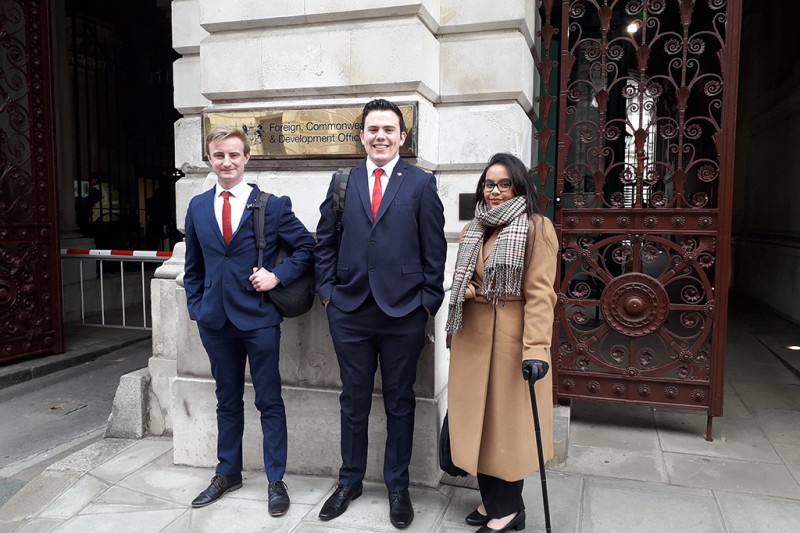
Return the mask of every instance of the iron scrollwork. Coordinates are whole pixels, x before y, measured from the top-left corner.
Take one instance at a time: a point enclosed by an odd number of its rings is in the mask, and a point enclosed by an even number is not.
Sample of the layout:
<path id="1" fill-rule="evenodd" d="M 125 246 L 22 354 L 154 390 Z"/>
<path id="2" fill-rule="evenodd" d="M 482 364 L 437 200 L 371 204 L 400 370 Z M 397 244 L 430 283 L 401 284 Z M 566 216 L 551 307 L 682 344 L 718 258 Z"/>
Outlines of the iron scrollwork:
<path id="1" fill-rule="evenodd" d="M 726 1 L 718 0 L 691 2 L 644 0 L 574 0 L 569 2 L 568 40 L 562 55 L 562 68 L 568 70 L 562 89 L 565 125 L 563 135 L 562 174 L 567 194 L 576 195 L 575 207 L 716 208 L 716 190 L 720 175 L 717 137 L 722 125 L 723 71 L 720 52 L 725 46 Z"/>
<path id="2" fill-rule="evenodd" d="M 57 184 L 54 177 L 53 113 L 51 104 L 49 22 L 48 3 L 35 0 L 22 2 L 8 0 L 0 8 L 0 131 L 0 228 L 0 361 L 34 354 L 61 350 L 63 345 L 59 293 L 57 210 L 56 205 Z"/>

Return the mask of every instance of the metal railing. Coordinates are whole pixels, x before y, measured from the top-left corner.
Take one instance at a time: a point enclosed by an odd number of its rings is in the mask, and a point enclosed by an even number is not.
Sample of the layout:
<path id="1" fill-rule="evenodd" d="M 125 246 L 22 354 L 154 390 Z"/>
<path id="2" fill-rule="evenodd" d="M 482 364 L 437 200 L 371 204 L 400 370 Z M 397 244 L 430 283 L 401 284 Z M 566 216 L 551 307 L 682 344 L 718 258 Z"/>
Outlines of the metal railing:
<path id="1" fill-rule="evenodd" d="M 64 303 L 64 320 L 68 323 L 68 315 L 77 311 L 73 301 L 68 297 L 77 290 L 79 297 L 80 322 L 83 324 L 136 329 L 152 329 L 152 324 L 148 325 L 149 288 L 147 283 L 148 277 L 152 279 L 153 266 L 159 265 L 172 257 L 172 252 L 154 251 L 75 249 L 61 249 L 62 273 L 62 299 Z M 128 318 L 128 308 L 131 304 L 142 307 L 141 325 L 132 325 Z M 94 267 L 93 278 L 87 278 L 84 267 L 88 263 Z M 133 278 L 135 284 L 141 283 L 141 293 L 129 283 L 126 288 L 126 278 Z M 121 323 L 111 324 L 107 316 L 111 312 L 117 318 L 121 318 Z M 100 322 L 86 321 L 89 315 L 97 316 L 98 311 Z M 69 262 L 77 262 L 77 271 L 67 267 Z M 117 272 L 111 266 L 118 267 L 118 283 L 115 279 Z M 138 263 L 138 268 L 125 268 Z M 146 264 L 150 269 L 146 270 Z"/>

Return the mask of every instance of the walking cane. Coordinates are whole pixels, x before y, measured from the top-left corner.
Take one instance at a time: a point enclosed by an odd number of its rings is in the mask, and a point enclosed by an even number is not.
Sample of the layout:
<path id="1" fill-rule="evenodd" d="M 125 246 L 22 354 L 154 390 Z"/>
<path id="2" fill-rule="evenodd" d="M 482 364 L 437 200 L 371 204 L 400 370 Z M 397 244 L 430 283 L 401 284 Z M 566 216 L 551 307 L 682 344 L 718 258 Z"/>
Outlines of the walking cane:
<path id="1" fill-rule="evenodd" d="M 523 363 L 523 377 L 529 384 L 533 414 L 538 456 L 540 475 L 542 487 L 542 492 L 546 532 L 551 533 L 551 528 L 548 495 L 544 460 L 541 439 L 541 432 L 534 386 L 537 379 L 532 379 L 530 369 Z M 544 376 L 549 369 L 547 362 L 543 361 L 537 361 L 544 365 Z"/>

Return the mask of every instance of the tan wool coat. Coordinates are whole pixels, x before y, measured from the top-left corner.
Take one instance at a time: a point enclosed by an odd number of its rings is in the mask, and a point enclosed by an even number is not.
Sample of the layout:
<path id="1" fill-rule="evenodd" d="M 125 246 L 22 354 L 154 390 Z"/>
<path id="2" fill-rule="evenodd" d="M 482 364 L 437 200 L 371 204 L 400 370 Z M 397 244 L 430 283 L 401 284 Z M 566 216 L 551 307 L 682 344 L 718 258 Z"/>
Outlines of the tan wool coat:
<path id="1" fill-rule="evenodd" d="M 463 310 L 463 330 L 454 332 L 451 341 L 448 394 L 448 407 L 453 463 L 472 474 L 483 473 L 509 481 L 521 480 L 539 468 L 529 388 L 521 373 L 521 361 L 528 359 L 538 359 L 550 362 L 550 351 L 556 296 L 554 290 L 558 245 L 554 228 L 549 219 L 537 215 L 529 224 L 523 279 L 522 295 L 490 305 L 482 294 L 484 268 L 497 234 L 486 240 L 478 258 L 473 278 L 467 290 Z M 553 456 L 552 420 L 553 416 L 552 371 L 535 384 L 545 462 Z"/>

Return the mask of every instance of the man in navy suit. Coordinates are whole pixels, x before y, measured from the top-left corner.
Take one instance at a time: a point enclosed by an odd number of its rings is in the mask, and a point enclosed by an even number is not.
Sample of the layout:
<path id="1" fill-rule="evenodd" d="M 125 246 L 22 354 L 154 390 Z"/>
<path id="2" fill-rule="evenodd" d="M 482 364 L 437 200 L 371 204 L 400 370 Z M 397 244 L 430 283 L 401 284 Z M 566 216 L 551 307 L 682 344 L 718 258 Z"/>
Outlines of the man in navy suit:
<path id="1" fill-rule="evenodd" d="M 206 139 L 207 153 L 217 180 L 216 187 L 191 199 L 186 217 L 185 230 L 186 253 L 184 281 L 189 317 L 197 322 L 201 340 L 210 360 L 212 374 L 216 383 L 218 436 L 217 445 L 218 464 L 212 482 L 191 504 L 196 508 L 215 502 L 226 493 L 242 486 L 242 439 L 244 427 L 243 397 L 245 381 L 245 365 L 248 358 L 262 428 L 264 464 L 268 482 L 268 508 L 271 516 L 281 516 L 287 512 L 290 502 L 283 478 L 287 457 L 287 431 L 279 368 L 280 325 L 282 318 L 270 301 L 261 296 L 281 283 L 288 285 L 300 277 L 313 263 L 314 238 L 294 214 L 289 197 L 273 197 L 268 203 L 265 215 L 265 233 L 264 265 L 274 265 L 280 243 L 292 251 L 291 255 L 270 271 L 266 268 L 256 269 L 257 253 L 252 206 L 260 190 L 244 181 L 244 168 L 250 157 L 250 147 L 246 136 L 236 128 L 218 126 L 211 129 Z"/>
<path id="2" fill-rule="evenodd" d="M 399 108 L 391 102 L 379 98 L 366 104 L 362 114 L 361 139 L 368 157 L 351 171 L 345 199 L 340 245 L 333 205 L 334 178 L 320 209 L 315 258 L 318 294 L 326 308 L 331 336 L 337 356 L 343 388 L 340 396 L 342 465 L 337 486 L 318 515 L 323 520 L 330 520 L 343 514 L 351 501 L 361 495 L 367 461 L 368 425 L 375 373 L 380 363 L 384 405 L 387 418 L 387 435 L 384 459 L 384 478 L 389 494 L 391 524 L 398 528 L 408 527 L 415 515 L 408 491 L 415 409 L 414 381 L 428 317 L 436 313 L 444 298 L 443 283 L 446 248 L 443 207 L 438 195 L 434 176 L 400 159 L 399 150 L 406 138 L 405 123 Z"/>

